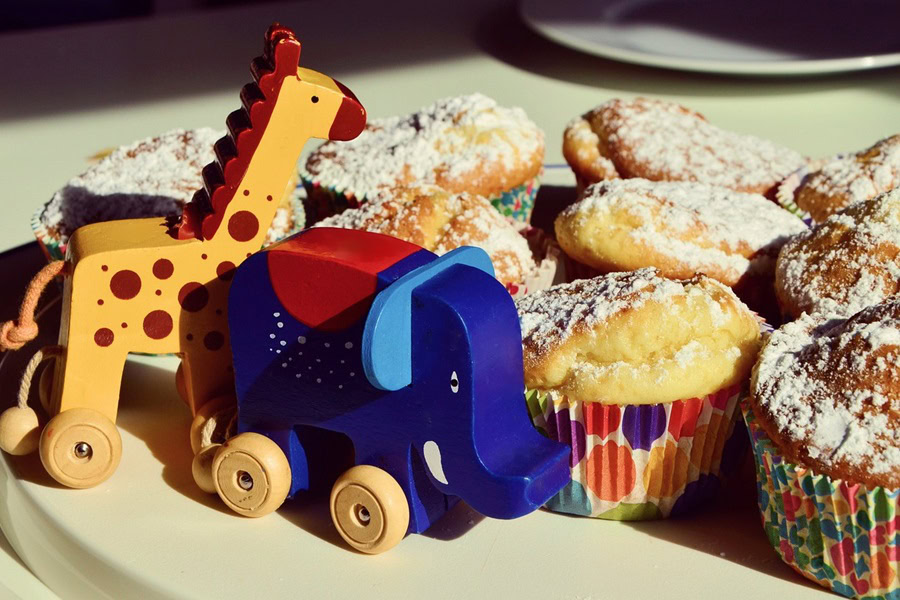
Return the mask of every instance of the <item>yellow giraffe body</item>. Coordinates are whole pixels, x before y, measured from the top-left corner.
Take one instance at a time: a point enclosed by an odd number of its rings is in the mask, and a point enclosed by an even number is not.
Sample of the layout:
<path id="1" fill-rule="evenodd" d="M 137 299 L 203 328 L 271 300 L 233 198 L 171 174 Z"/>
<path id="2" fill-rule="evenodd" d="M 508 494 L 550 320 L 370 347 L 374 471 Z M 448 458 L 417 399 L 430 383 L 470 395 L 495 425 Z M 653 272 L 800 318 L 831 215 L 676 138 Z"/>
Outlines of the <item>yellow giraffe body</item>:
<path id="1" fill-rule="evenodd" d="M 165 219 L 151 218 L 98 223 L 80 228 L 72 235 L 66 256 L 71 277 L 66 278 L 60 343 L 64 348 L 63 358 L 57 362 L 51 411 L 54 415 L 75 408 L 91 408 L 115 422 L 123 367 L 129 352 L 176 353 L 184 358 L 186 392 L 193 413 L 207 401 L 234 389 L 227 319 L 227 301 L 232 270 L 262 245 L 269 224 L 292 174 L 303 146 L 310 137 L 327 138 L 346 95 L 331 78 L 305 68 L 297 68 L 297 77 L 285 77 L 268 121 L 248 165 L 224 211 L 220 225 L 213 238 L 179 240 L 168 233 Z"/>

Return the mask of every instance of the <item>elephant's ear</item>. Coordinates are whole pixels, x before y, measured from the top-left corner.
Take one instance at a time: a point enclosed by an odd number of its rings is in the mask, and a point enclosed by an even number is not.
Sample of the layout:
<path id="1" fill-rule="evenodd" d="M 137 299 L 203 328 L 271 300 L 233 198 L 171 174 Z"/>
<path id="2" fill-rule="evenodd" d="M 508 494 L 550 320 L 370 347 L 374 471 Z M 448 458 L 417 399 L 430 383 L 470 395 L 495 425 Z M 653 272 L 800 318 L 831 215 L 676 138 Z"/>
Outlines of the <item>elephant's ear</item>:
<path id="1" fill-rule="evenodd" d="M 412 356 L 411 297 L 414 289 L 450 267 L 459 264 L 475 267 L 494 277 L 493 266 L 487 253 L 480 248 L 464 246 L 456 249 L 406 274 L 377 295 L 367 318 L 362 340 L 362 359 L 364 371 L 370 383 L 377 388 L 390 391 L 398 390 L 412 383 Z"/>

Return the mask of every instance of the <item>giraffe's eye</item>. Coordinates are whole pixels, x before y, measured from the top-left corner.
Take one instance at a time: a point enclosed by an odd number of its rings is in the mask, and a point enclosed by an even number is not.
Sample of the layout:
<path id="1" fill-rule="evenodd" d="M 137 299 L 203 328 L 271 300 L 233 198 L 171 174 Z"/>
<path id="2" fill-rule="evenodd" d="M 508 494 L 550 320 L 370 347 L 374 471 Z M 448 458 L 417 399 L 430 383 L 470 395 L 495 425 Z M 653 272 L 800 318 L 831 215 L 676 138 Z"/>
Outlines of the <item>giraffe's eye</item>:
<path id="1" fill-rule="evenodd" d="M 317 103 L 319 100 L 318 96 L 313 95 L 311 98 L 312 103 Z"/>

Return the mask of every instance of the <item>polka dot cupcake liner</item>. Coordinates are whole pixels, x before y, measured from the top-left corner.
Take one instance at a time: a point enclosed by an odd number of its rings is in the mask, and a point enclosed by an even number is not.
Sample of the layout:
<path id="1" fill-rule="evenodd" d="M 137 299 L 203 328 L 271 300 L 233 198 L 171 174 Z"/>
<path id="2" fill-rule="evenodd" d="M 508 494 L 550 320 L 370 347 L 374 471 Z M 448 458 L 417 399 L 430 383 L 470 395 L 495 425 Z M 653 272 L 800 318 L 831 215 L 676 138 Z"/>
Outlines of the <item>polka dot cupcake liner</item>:
<path id="1" fill-rule="evenodd" d="M 612 520 L 639 520 L 663 518 L 688 512 L 713 497 L 718 490 L 725 475 L 735 472 L 746 451 L 747 438 L 740 421 L 738 406 L 746 391 L 746 385 L 734 385 L 703 397 L 658 404 L 638 405 L 619 405 L 570 401 L 567 396 L 550 392 L 526 391 L 526 398 L 534 425 L 546 436 L 568 444 L 572 450 L 570 460 L 572 481 L 545 506 L 552 511 Z"/>
<path id="2" fill-rule="evenodd" d="M 300 176 L 307 193 L 306 213 L 308 225 L 333 215 L 340 213 L 349 208 L 357 208 L 367 200 L 363 197 L 358 199 L 351 191 L 329 186 L 318 180 L 301 168 Z M 523 223 L 529 222 L 539 188 L 542 172 L 532 179 L 503 193 L 497 197 L 488 199 L 491 203 L 502 215 Z"/>
<path id="3" fill-rule="evenodd" d="M 756 464 L 758 502 L 763 528 L 770 543 L 785 563 L 805 577 L 845 597 L 885 600 L 900 600 L 900 489 L 889 489 L 844 481 L 816 473 L 781 456 L 776 446 L 757 423 L 752 409 L 744 401 L 742 410 L 749 432 Z"/>

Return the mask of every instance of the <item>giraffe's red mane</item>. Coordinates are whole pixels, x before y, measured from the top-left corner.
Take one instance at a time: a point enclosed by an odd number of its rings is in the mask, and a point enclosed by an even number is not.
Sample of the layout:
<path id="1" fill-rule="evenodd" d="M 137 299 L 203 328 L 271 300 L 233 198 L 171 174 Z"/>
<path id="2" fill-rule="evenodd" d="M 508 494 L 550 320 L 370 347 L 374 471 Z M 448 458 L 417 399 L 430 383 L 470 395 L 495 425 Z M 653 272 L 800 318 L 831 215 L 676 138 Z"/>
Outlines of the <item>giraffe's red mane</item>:
<path id="1" fill-rule="evenodd" d="M 278 93 L 285 78 L 297 75 L 301 46 L 293 31 L 276 23 L 269 27 L 265 37 L 263 54 L 251 61 L 251 71 L 254 81 L 245 85 L 241 91 L 242 107 L 229 115 L 225 121 L 229 132 L 215 143 L 216 160 L 203 169 L 204 188 L 197 191 L 190 202 L 185 205 L 180 220 L 170 228 L 170 233 L 180 239 L 211 239 L 219 228 L 226 208 L 236 193 L 238 184 L 245 173 L 251 157 L 256 149 L 274 108 Z"/>

